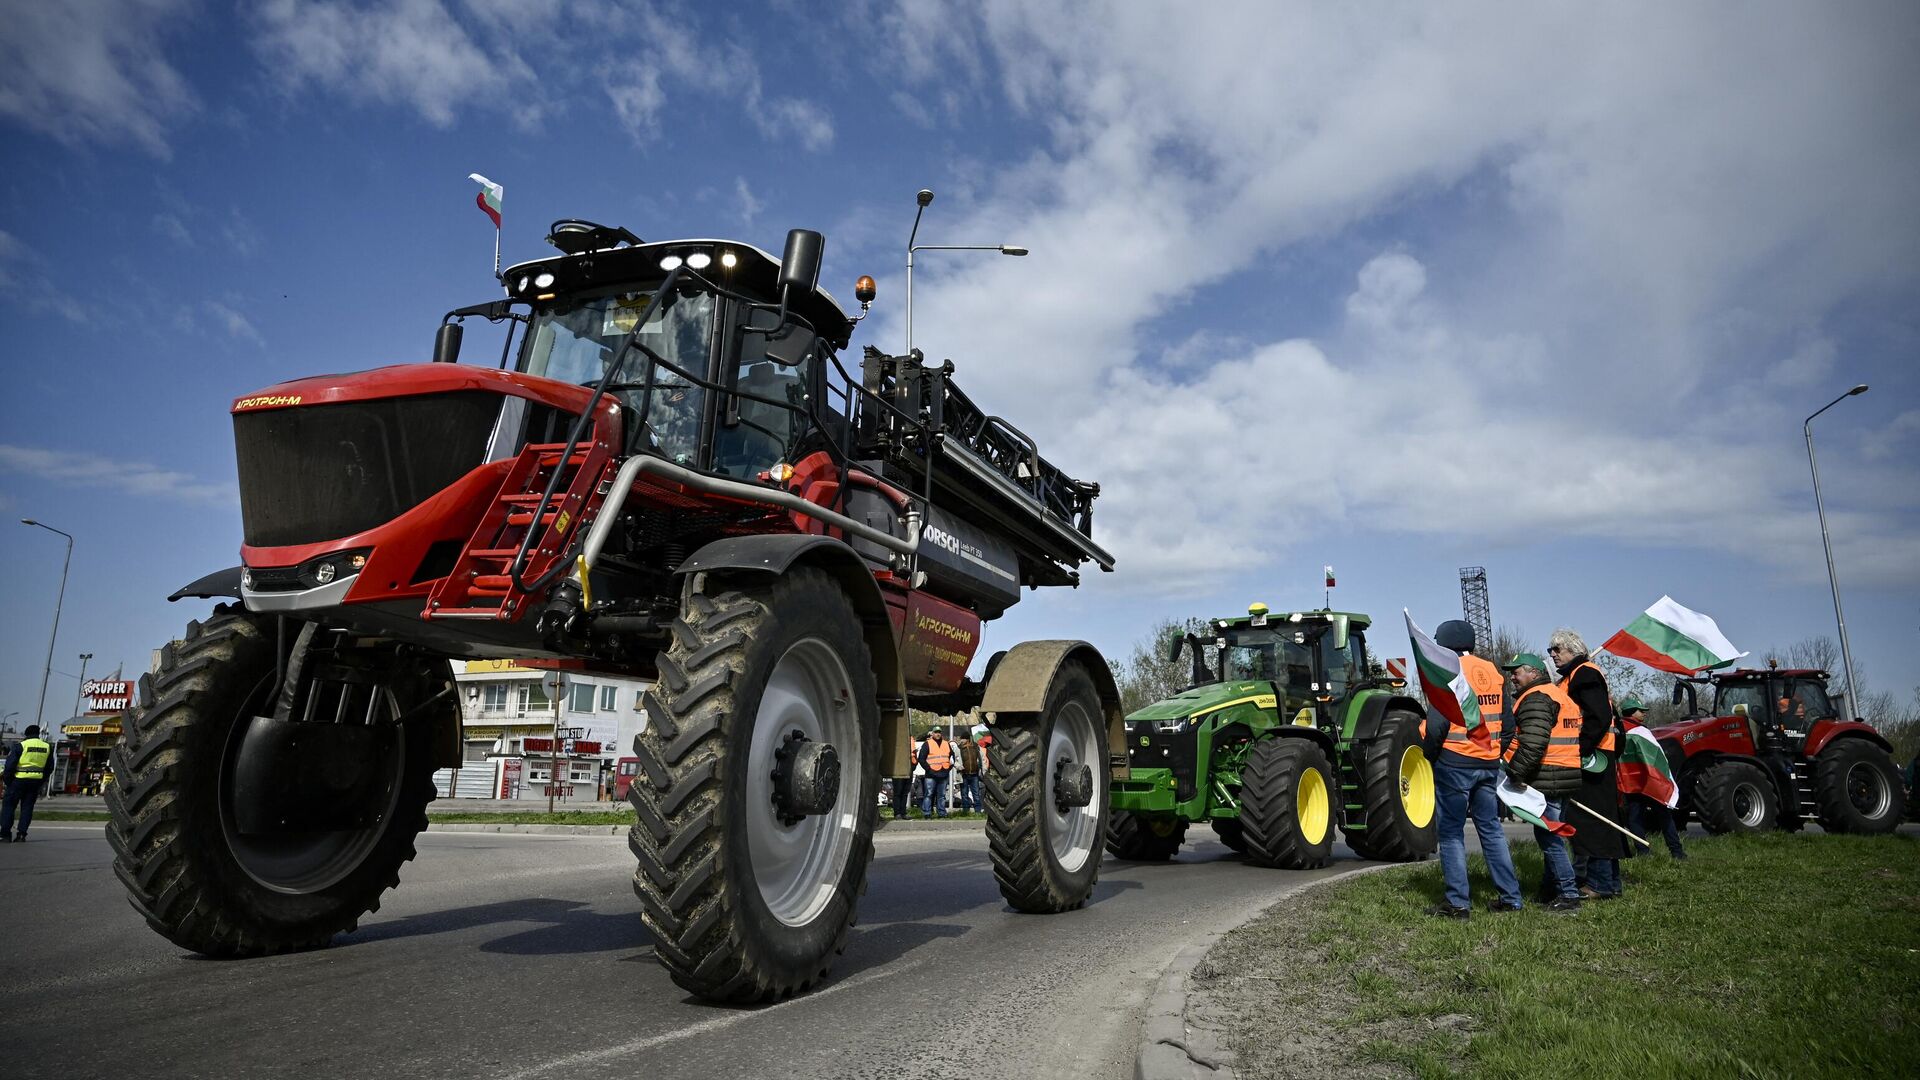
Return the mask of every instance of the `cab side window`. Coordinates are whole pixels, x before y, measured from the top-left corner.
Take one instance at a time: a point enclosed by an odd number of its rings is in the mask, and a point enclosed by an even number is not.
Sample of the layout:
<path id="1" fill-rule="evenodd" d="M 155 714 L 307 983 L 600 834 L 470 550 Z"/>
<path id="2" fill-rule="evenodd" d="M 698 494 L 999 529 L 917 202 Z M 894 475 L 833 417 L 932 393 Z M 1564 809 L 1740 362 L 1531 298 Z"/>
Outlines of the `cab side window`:
<path id="1" fill-rule="evenodd" d="M 1329 632 L 1320 637 L 1320 645 L 1323 670 L 1323 693 L 1329 693 L 1336 698 L 1343 697 L 1352 683 L 1357 679 L 1355 659 L 1357 640 L 1350 637 L 1347 647 L 1335 648 L 1333 633 Z"/>

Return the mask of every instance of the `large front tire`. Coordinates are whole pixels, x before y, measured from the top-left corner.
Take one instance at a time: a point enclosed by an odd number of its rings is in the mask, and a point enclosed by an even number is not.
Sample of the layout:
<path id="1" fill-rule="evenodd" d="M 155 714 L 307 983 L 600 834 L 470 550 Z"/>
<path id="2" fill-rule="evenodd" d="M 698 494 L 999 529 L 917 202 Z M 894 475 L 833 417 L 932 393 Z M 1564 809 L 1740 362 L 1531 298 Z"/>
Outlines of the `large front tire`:
<path id="1" fill-rule="evenodd" d="M 130 902 L 156 931 L 184 948 L 213 957 L 247 957 L 322 947 L 379 907 L 381 893 L 397 885 L 399 868 L 415 856 L 414 840 L 426 826 L 425 807 L 437 794 L 432 782 L 431 734 L 434 709 L 456 709 L 447 662 L 420 657 L 400 657 L 359 718 L 371 725 L 409 718 L 363 782 L 353 786 L 363 804 L 341 808 L 360 817 L 356 827 L 287 831 L 250 826 L 236 792 L 237 761 L 248 745 L 253 719 L 275 713 L 276 629 L 272 619 L 223 605 L 205 622 L 190 622 L 185 637 L 161 649 L 158 669 L 140 679 L 140 705 L 128 714 L 110 760 L 117 781 L 106 793 L 115 874 L 128 889 Z M 355 763 L 312 760 L 303 768 L 352 770 Z"/>
<path id="2" fill-rule="evenodd" d="M 742 1002 L 777 1000 L 806 990 L 825 977 L 845 944 L 866 879 L 878 806 L 879 763 L 876 685 L 860 621 L 838 583 L 821 571 L 803 567 L 772 580 L 708 594 L 691 592 L 668 649 L 658 657 L 659 681 L 646 698 L 650 724 L 633 743 L 641 772 L 628 792 L 637 817 L 628 839 L 638 864 L 633 882 L 658 958 L 678 985 L 708 1000 Z M 825 812 L 795 814 L 777 802 L 774 773 L 807 741 L 832 745 L 840 763 L 832 804 Z"/>
<path id="3" fill-rule="evenodd" d="M 1256 865 L 1289 869 L 1311 869 L 1325 865 L 1330 857 L 1334 831 L 1333 792 L 1337 791 L 1326 756 L 1318 746 L 1298 737 L 1265 739 L 1254 747 L 1242 772 L 1241 818 L 1248 860 Z"/>
<path id="4" fill-rule="evenodd" d="M 1164 862 L 1169 860 L 1181 849 L 1188 826 L 1184 818 L 1152 817 L 1127 811 L 1113 811 L 1107 826 L 1105 844 L 1107 852 L 1116 858 L 1132 861 Z"/>
<path id="5" fill-rule="evenodd" d="M 1364 858 L 1395 862 L 1418 861 L 1437 849 L 1436 796 L 1432 768 L 1421 747 L 1422 718 L 1403 711 L 1391 711 L 1384 718 L 1376 736 L 1359 749 L 1362 794 L 1367 828 L 1346 833 L 1349 845 Z"/>
<path id="6" fill-rule="evenodd" d="M 1097 879 L 1109 809 L 1109 754 L 1106 718 L 1093 679 L 1079 663 L 1070 661 L 1055 674 L 1041 714 L 1000 716 L 994 727 L 994 747 L 985 786 L 989 852 L 1001 894 L 1014 909 L 1031 913 L 1056 913 L 1084 906 Z M 1090 791 L 1073 793 L 1079 776 L 1091 777 Z"/>
<path id="7" fill-rule="evenodd" d="M 1904 790 L 1900 776 L 1888 753 L 1861 737 L 1842 738 L 1822 752 L 1814 762 L 1814 786 L 1819 822 L 1824 830 L 1835 833 L 1882 834 L 1893 831 L 1905 817 Z"/>

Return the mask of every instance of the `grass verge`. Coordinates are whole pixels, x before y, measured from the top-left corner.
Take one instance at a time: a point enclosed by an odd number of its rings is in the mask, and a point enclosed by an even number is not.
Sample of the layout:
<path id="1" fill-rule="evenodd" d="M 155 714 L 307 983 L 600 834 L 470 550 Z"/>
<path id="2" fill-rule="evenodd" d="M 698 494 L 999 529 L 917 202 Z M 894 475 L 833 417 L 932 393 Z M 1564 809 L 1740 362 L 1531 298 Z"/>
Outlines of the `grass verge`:
<path id="1" fill-rule="evenodd" d="M 1224 1028 L 1241 1076 L 1703 1077 L 1908 1075 L 1920 1037 L 1920 845 L 1912 838 L 1777 834 L 1704 838 L 1689 836 L 1689 862 L 1655 854 L 1628 861 L 1625 899 L 1587 904 L 1576 914 L 1475 912 L 1466 922 L 1430 918 L 1420 910 L 1442 898 L 1440 867 L 1432 862 L 1342 882 L 1280 906 L 1224 937 L 1194 974 L 1195 1009 Z M 1537 846 L 1512 845 L 1529 896 L 1542 871 Z M 1471 858 L 1474 897 L 1482 905 L 1493 896 L 1482 860 Z"/>
<path id="2" fill-rule="evenodd" d="M 607 825 L 631 824 L 635 819 L 631 809 L 597 811 L 567 810 L 548 814 L 543 811 L 524 812 L 516 811 L 483 812 L 429 811 L 428 818 L 430 823 Z M 108 821 L 110 816 L 102 811 L 36 811 L 35 821 Z"/>

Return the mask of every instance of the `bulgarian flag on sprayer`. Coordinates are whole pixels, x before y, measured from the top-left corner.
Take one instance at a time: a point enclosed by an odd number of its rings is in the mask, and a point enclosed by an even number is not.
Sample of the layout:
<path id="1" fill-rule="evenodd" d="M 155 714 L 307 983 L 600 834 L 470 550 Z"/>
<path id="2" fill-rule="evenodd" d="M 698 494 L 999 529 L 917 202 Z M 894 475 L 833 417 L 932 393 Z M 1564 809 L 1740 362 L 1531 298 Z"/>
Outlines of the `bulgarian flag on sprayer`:
<path id="1" fill-rule="evenodd" d="M 469 176 L 483 188 L 482 192 L 476 196 L 476 203 L 492 220 L 497 230 L 501 227 L 504 190 L 502 186 L 475 172 Z"/>
<path id="2" fill-rule="evenodd" d="M 1686 675 L 1727 666 L 1749 654 L 1738 650 L 1721 633 L 1712 618 L 1684 607 L 1664 596 L 1642 615 L 1605 642 L 1601 648 L 1617 656 L 1638 661 L 1659 670 Z"/>
<path id="3" fill-rule="evenodd" d="M 1496 789 L 1497 797 L 1521 820 L 1561 837 L 1570 837 L 1576 834 L 1575 828 L 1567 823 L 1547 820 L 1545 816 L 1547 809 L 1547 799 L 1539 790 L 1503 775 Z"/>
<path id="4" fill-rule="evenodd" d="M 1626 727 L 1626 736 L 1617 766 L 1617 785 L 1622 794 L 1640 794 L 1669 808 L 1677 806 L 1680 791 L 1672 775 L 1667 755 L 1645 726 L 1629 723 Z"/>
<path id="5" fill-rule="evenodd" d="M 1403 610 L 1421 685 L 1430 707 L 1451 723 L 1458 723 L 1471 732 L 1481 724 L 1481 717 L 1477 695 L 1462 672 L 1459 656 L 1451 650 L 1439 646 L 1416 625 L 1407 609 Z"/>

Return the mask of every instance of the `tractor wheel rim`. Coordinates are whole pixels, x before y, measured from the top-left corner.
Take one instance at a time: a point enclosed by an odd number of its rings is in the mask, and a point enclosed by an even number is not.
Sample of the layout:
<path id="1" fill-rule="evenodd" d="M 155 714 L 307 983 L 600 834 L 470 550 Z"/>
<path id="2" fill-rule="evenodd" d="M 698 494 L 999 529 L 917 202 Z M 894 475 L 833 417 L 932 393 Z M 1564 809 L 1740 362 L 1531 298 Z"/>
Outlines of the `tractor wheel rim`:
<path id="1" fill-rule="evenodd" d="M 1891 802 L 1891 792 L 1884 775 L 1870 763 L 1863 761 L 1851 763 L 1844 777 L 1844 790 L 1852 807 L 1868 820 L 1878 820 L 1888 813 Z"/>
<path id="2" fill-rule="evenodd" d="M 1296 817 L 1303 840 L 1309 845 L 1317 846 L 1325 839 L 1331 817 L 1328 787 L 1324 776 L 1318 769 L 1308 768 L 1301 776 L 1296 793 Z"/>
<path id="3" fill-rule="evenodd" d="M 1749 782 L 1742 782 L 1735 787 L 1732 794 L 1732 803 L 1736 819 L 1742 824 L 1749 827 L 1760 827 L 1764 822 L 1764 800 L 1757 786 Z"/>
<path id="4" fill-rule="evenodd" d="M 807 638 L 793 644 L 778 660 L 763 690 L 750 737 L 747 765 L 747 838 L 751 868 L 760 895 L 773 917 L 788 926 L 805 926 L 819 916 L 835 896 L 855 842 L 861 778 L 865 771 L 862 741 L 851 679 L 836 652 L 819 638 Z M 773 802 L 773 778 L 778 750 L 796 729 L 808 740 L 832 744 L 840 759 L 840 782 L 835 803 L 827 813 L 806 816 L 791 825 L 782 822 Z"/>
<path id="5" fill-rule="evenodd" d="M 1432 820 L 1436 805 L 1436 793 L 1431 765 L 1418 745 L 1411 745 L 1405 749 L 1400 762 L 1398 776 L 1401 806 L 1406 819 L 1414 828 L 1425 828 Z"/>
<path id="6" fill-rule="evenodd" d="M 1078 871 L 1092 854 L 1098 841 L 1100 812 L 1106 802 L 1106 771 L 1094 718 L 1080 701 L 1066 702 L 1054 716 L 1042 765 L 1040 811 L 1046 818 L 1046 839 L 1053 858 L 1062 870 L 1070 873 Z M 1090 765 L 1095 783 L 1091 799 L 1086 806 L 1061 808 L 1054 792 L 1054 779 L 1063 764 L 1074 769 Z"/>

